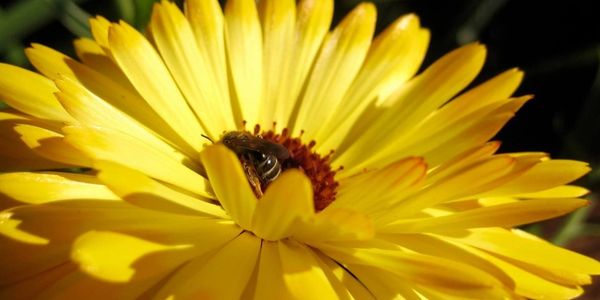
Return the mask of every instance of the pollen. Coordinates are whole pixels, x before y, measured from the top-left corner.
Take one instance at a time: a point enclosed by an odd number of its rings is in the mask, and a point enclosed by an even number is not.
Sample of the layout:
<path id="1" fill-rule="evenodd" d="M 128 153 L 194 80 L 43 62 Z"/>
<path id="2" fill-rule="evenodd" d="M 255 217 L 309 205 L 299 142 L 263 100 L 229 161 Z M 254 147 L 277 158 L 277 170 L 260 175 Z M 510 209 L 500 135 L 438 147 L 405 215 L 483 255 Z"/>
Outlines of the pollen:
<path id="1" fill-rule="evenodd" d="M 261 131 L 259 124 L 254 127 L 254 134 L 266 140 L 280 144 L 287 148 L 290 154 L 290 158 L 282 162 L 283 171 L 290 168 L 297 168 L 303 171 L 310 180 L 313 188 L 313 198 L 315 211 L 321 211 L 334 201 L 337 193 L 337 188 L 339 184 L 335 179 L 335 174 L 342 169 L 341 167 L 335 170 L 330 165 L 331 159 L 334 151 L 331 151 L 327 154 L 323 156 L 314 150 L 316 143 L 314 140 L 307 143 L 302 142 L 302 133 L 297 137 L 291 137 L 288 128 L 284 128 L 280 133 L 276 133 L 274 125 L 273 130 Z"/>

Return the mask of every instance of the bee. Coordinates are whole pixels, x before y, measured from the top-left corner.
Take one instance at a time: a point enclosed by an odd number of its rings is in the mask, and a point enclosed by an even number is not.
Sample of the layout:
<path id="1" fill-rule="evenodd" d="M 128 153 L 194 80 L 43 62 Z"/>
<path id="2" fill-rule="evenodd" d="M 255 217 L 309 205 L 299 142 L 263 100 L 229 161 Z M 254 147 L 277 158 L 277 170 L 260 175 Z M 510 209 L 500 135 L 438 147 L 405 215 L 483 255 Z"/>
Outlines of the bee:
<path id="1" fill-rule="evenodd" d="M 241 163 L 247 178 L 257 197 L 262 197 L 262 191 L 268 184 L 276 179 L 282 173 L 282 162 L 290 157 L 289 151 L 282 145 L 262 139 L 260 136 L 255 136 L 247 132 L 239 131 L 226 132 L 221 141 L 222 143 L 231 150 L 236 153 Z"/>

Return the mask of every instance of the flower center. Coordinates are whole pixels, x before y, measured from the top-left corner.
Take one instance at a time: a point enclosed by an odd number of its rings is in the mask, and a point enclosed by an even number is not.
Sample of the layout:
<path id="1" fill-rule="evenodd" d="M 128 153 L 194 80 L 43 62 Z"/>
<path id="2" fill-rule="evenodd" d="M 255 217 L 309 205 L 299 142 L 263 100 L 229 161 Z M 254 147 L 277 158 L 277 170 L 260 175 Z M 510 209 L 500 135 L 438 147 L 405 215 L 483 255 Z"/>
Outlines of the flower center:
<path id="1" fill-rule="evenodd" d="M 280 133 L 276 133 L 274 125 L 272 130 L 263 131 L 258 123 L 253 130 L 253 135 L 267 141 L 281 145 L 287 149 L 289 153 L 289 158 L 279 161 L 281 165 L 281 171 L 292 168 L 297 168 L 303 171 L 310 180 L 313 188 L 313 198 L 315 211 L 317 212 L 322 210 L 335 200 L 337 189 L 339 184 L 335 179 L 335 174 L 342 169 L 341 167 L 335 170 L 332 169 L 330 163 L 334 151 L 330 151 L 327 155 L 322 156 L 313 149 L 317 142 L 313 140 L 306 144 L 301 141 L 302 134 L 297 137 L 291 137 L 288 129 L 284 128 Z M 269 183 L 261 185 L 263 191 Z"/>

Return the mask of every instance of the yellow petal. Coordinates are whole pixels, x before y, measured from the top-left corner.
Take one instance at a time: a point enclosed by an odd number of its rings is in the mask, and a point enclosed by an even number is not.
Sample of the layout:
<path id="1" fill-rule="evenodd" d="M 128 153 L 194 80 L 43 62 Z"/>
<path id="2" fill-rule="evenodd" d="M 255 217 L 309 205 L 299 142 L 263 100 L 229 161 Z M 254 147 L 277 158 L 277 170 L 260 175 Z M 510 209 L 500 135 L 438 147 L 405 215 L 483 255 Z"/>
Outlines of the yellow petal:
<path id="1" fill-rule="evenodd" d="M 376 212 L 387 209 L 392 204 L 403 199 L 402 195 L 409 195 L 413 189 L 417 187 L 424 177 L 428 167 L 422 158 L 413 157 L 404 159 L 377 170 L 369 171 L 350 177 L 340 179 L 340 184 L 339 191 L 335 201 L 330 204 L 326 209 L 337 207 L 342 208 L 344 207 L 354 209 L 371 215 Z"/>
<path id="2" fill-rule="evenodd" d="M 416 288 L 416 284 L 412 282 L 397 276 L 390 272 L 382 271 L 378 269 L 359 265 L 345 265 L 346 268 L 367 288 L 372 295 L 370 298 L 368 296 L 364 299 L 383 299 L 406 300 L 424 300 L 412 289 Z"/>
<path id="3" fill-rule="evenodd" d="M 369 243 L 366 243 L 367 248 L 354 248 L 344 245 L 340 246 L 319 244 L 319 248 L 326 254 L 341 263 L 359 265 L 370 266 L 389 271 L 401 277 L 414 282 L 425 285 L 452 288 L 472 289 L 489 288 L 499 285 L 499 283 L 495 278 L 480 270 L 465 264 L 440 257 L 415 253 L 409 253 L 398 250 L 381 249 L 368 247 Z M 456 274 L 461 274 L 461 276 L 456 276 Z"/>
<path id="4" fill-rule="evenodd" d="M 183 162 L 176 159 L 171 155 L 136 138 L 122 133 L 104 128 L 80 127 L 68 127 L 64 129 L 66 135 L 65 141 L 82 151 L 95 160 L 102 160 L 111 161 L 139 171 L 149 176 L 183 188 L 204 197 L 210 198 L 211 194 L 207 191 L 208 187 L 205 179 L 193 170 L 200 167 L 192 165 L 188 168 L 185 164 L 191 164 L 190 161 Z"/>
<path id="5" fill-rule="evenodd" d="M 497 156 L 474 164 L 447 176 L 444 180 L 428 187 L 400 202 L 392 209 L 388 211 L 387 218 L 383 218 L 379 221 L 383 224 L 386 220 L 390 221 L 400 219 L 405 216 L 409 216 L 416 213 L 420 210 L 454 198 L 459 198 L 474 194 L 488 189 L 489 184 L 509 173 L 515 164 L 516 160 L 508 156 Z"/>
<path id="6" fill-rule="evenodd" d="M 67 274 L 55 282 L 49 285 L 39 292 L 36 297 L 40 299 L 83 299 L 98 300 L 110 298 L 111 299 L 134 299 L 138 297 L 155 284 L 161 278 L 155 278 L 147 279 L 141 282 L 137 281 L 128 284 L 111 282 L 95 278 L 80 270 L 76 270 Z M 102 291 L 102 293 L 90 293 L 90 291 Z"/>
<path id="7" fill-rule="evenodd" d="M 523 78 L 523 72 L 517 69 L 510 69 L 465 92 L 451 101 L 440 110 L 435 120 L 442 124 L 430 125 L 431 126 L 441 126 L 454 121 L 496 101 L 509 98 L 519 85 Z"/>
<path id="8" fill-rule="evenodd" d="M 198 247 L 203 245 L 217 247 L 221 244 L 208 242 L 210 238 L 222 238 L 226 241 L 241 233 L 239 227 L 229 221 L 220 221 L 203 217 L 166 213 L 138 208 L 123 201 L 108 201 L 88 199 L 55 202 L 51 203 L 14 207 L 9 212 L 10 220 L 18 221 L 19 239 L 23 232 L 52 241 L 43 247 L 15 241 L 5 236 L 0 236 L 3 247 L 0 259 L 0 284 L 17 281 L 34 275 L 69 260 L 69 249 L 76 238 L 91 230 L 104 231 L 116 231 L 156 243 L 169 245 L 178 244 L 193 244 Z"/>
<path id="9" fill-rule="evenodd" d="M 581 197 L 585 195 L 589 194 L 589 190 L 582 187 L 569 185 L 564 185 L 532 193 L 528 193 L 515 195 L 515 197 L 526 198 L 564 198 Z"/>
<path id="10" fill-rule="evenodd" d="M 40 296 L 40 294 L 55 282 L 63 278 L 76 271 L 76 265 L 66 262 L 53 268 L 48 269 L 31 277 L 9 285 L 4 285 L 0 291 L 0 299 L 33 299 Z"/>
<path id="11" fill-rule="evenodd" d="M 53 95 L 57 90 L 53 82 L 36 73 L 7 64 L 0 63 L 0 100 L 5 102 L 10 106 L 18 110 L 38 118 L 52 120 L 69 123 L 73 120 L 57 101 Z"/>
<path id="12" fill-rule="evenodd" d="M 111 74 L 103 74 L 89 67 L 78 62 L 63 54 L 49 48 L 39 45 L 34 44 L 32 48 L 27 49 L 27 54 L 32 58 L 32 64 L 47 76 L 54 80 L 63 80 L 67 78 L 80 83 L 80 85 L 98 97 L 139 122 L 147 127 L 152 129 L 170 142 L 176 145 L 183 151 L 190 153 L 195 153 L 167 123 L 150 107 L 146 101 L 133 87 L 128 80 L 116 82 L 117 78 L 107 77 Z"/>
<path id="13" fill-rule="evenodd" d="M 289 124 L 290 120 L 294 120 L 293 110 L 306 81 L 307 76 L 313 65 L 315 57 L 322 44 L 324 38 L 329 29 L 333 15 L 333 0 L 327 0 L 316 1 L 312 0 L 303 0 L 298 2 L 294 41 L 293 39 L 293 48 L 289 54 L 292 58 L 288 67 L 281 70 L 281 86 L 288 89 L 283 101 L 276 103 L 274 116 L 279 117 L 275 121 L 285 124 Z"/>
<path id="14" fill-rule="evenodd" d="M 71 166 L 91 166 L 91 162 L 82 152 L 65 142 L 63 135 L 54 131 L 35 126 L 21 124 L 14 127 L 14 130 L 20 134 L 23 142 L 38 155 L 47 159 L 63 163 Z"/>
<path id="15" fill-rule="evenodd" d="M 94 164 L 94 167 L 100 171 L 98 178 L 123 199 L 135 205 L 146 208 L 166 212 L 196 215 L 194 214 L 208 215 L 220 218 L 229 218 L 226 214 L 220 207 L 215 204 L 208 202 L 210 199 L 193 197 L 175 190 L 152 179 L 141 173 L 117 164 L 105 161 L 101 161 Z"/>
<path id="16" fill-rule="evenodd" d="M 163 299 L 170 297 L 177 299 L 239 299 L 243 292 L 255 268 L 259 254 L 261 241 L 248 233 L 243 233 L 217 251 L 211 257 L 200 257 L 190 262 L 175 273 L 168 282 L 163 285 L 156 298 Z"/>
<path id="17" fill-rule="evenodd" d="M 318 259 L 311 249 L 303 245 L 292 240 L 279 241 L 279 250 L 285 285 L 291 294 L 298 299 L 339 299 L 341 295 L 335 290 L 324 271 L 319 264 Z"/>
<path id="18" fill-rule="evenodd" d="M 319 148 L 324 150 L 336 148 L 356 121 L 362 111 L 371 103 L 386 89 L 390 89 L 390 86 L 399 86 L 412 77 L 420 65 L 425 55 L 425 50 L 428 40 L 417 38 L 421 33 L 419 26 L 419 18 L 415 15 L 411 14 L 398 19 L 386 29 L 373 41 L 361 70 L 347 92 L 338 110 L 332 117 L 331 122 L 335 125 L 330 134 L 323 134 L 316 139 L 320 141 L 324 140 L 324 144 L 318 144 Z"/>
<path id="19" fill-rule="evenodd" d="M 31 47 L 26 49 L 25 53 L 33 66 L 41 73 L 45 76 L 53 80 L 61 77 L 62 76 L 70 76 L 74 77 L 74 73 L 67 62 L 70 58 L 64 54 L 43 45 L 33 43 Z"/>
<path id="20" fill-rule="evenodd" d="M 303 129 L 306 133 L 306 138 L 311 139 L 318 136 L 318 132 L 329 133 L 323 124 L 332 116 L 361 67 L 368 51 L 375 28 L 376 14 L 376 7 L 370 3 L 363 3 L 355 8 L 336 28 L 324 41 L 319 56 L 316 60 L 305 91 L 297 117 L 294 123 L 294 130 L 297 134 Z"/>
<path id="21" fill-rule="evenodd" d="M 103 280 L 121 282 L 127 282 L 133 277 L 140 265 L 144 268 L 152 267 L 154 272 L 167 271 L 176 267 L 182 262 L 190 258 L 190 253 L 192 249 L 193 245 L 165 245 L 147 241 L 120 233 L 113 232 L 91 231 L 79 237 L 75 242 L 71 253 L 71 257 L 74 262 L 78 263 L 83 271 Z M 141 264 L 141 260 L 143 257 L 156 252 L 163 252 L 160 259 L 147 259 Z M 172 255 L 166 256 L 164 252 L 177 252 L 177 255 Z"/>
<path id="22" fill-rule="evenodd" d="M 524 237 L 516 231 L 512 232 L 507 230 L 499 229 L 475 229 L 469 231 L 468 235 L 461 237 L 451 235 L 451 239 L 506 257 L 516 261 L 538 266 L 544 269 L 554 269 L 569 273 L 578 274 L 600 274 L 600 263 L 593 259 L 582 255 L 553 245 L 542 240 Z"/>
<path id="23" fill-rule="evenodd" d="M 50 240 L 40 236 L 33 234 L 27 232 L 19 229 L 20 225 L 23 221 L 11 219 L 13 213 L 4 211 L 5 212 L 0 212 L 0 235 L 4 238 L 9 238 L 17 241 L 22 243 L 38 245 L 46 245 L 50 243 Z"/>
<path id="24" fill-rule="evenodd" d="M 254 299 L 292 299 L 292 296 L 285 285 L 284 278 L 284 273 L 282 267 L 282 263 L 278 247 L 278 242 L 263 241 L 261 249 L 257 273 L 257 280 Z"/>
<path id="25" fill-rule="evenodd" d="M 218 1 L 214 0 L 192 0 L 184 2 L 186 16 L 191 26 L 198 49 L 205 62 L 207 63 L 206 67 L 210 68 L 208 72 L 214 76 L 212 86 L 218 94 L 220 100 L 225 102 L 220 104 L 222 109 L 229 107 L 228 114 L 234 114 L 239 113 L 239 106 L 231 100 L 228 81 L 224 31 L 224 16 Z M 240 125 L 241 120 L 239 115 L 234 115 L 234 125 Z"/>
<path id="26" fill-rule="evenodd" d="M 538 199 L 534 200 L 527 200 L 473 209 L 444 216 L 410 220 L 395 222 L 381 229 L 382 232 L 405 233 L 411 232 L 415 233 L 424 232 L 439 232 L 482 227 L 503 227 L 508 228 L 553 218 L 570 212 L 580 207 L 587 205 L 588 201 L 580 199 Z"/>
<path id="27" fill-rule="evenodd" d="M 48 172 L 38 173 L 18 172 L 16 173 L 6 173 L 0 174 L 0 193 L 13 199 L 25 203 L 36 204 L 63 200 L 86 199 L 111 200 L 118 200 L 118 197 L 109 190 L 96 179 L 96 177 L 90 175 L 70 173 Z"/>
<path id="28" fill-rule="evenodd" d="M 194 149 L 199 150 L 204 141 L 201 136 L 202 130 L 196 118 L 178 88 L 161 58 L 149 42 L 137 31 L 124 23 L 111 25 L 109 32 L 109 40 L 112 54 L 120 67 L 135 87 L 138 92 L 163 119 L 170 126 Z"/>
<path id="29" fill-rule="evenodd" d="M 260 123 L 266 125 L 276 122 L 283 122 L 283 116 L 275 115 L 278 110 L 278 106 L 285 102 L 291 103 L 292 102 L 288 95 L 290 89 L 288 72 L 291 67 L 291 62 L 298 63 L 294 60 L 293 51 L 295 34 L 296 10 L 295 0 L 281 0 L 279 1 L 259 1 L 259 13 L 262 26 L 263 44 L 264 81 L 264 92 L 263 99 L 260 110 Z"/>
<path id="30" fill-rule="evenodd" d="M 458 170 L 485 158 L 488 158 L 498 150 L 501 142 L 493 141 L 485 144 L 476 146 L 461 153 L 439 165 L 435 168 L 430 170 L 427 175 L 427 182 L 436 182 L 439 178 L 443 178 Z"/>
<path id="31" fill-rule="evenodd" d="M 496 118 L 506 116 L 511 116 L 527 102 L 531 99 L 531 95 L 517 98 L 495 101 L 457 119 L 446 115 L 444 108 L 433 114 L 426 120 L 417 126 L 415 130 L 389 145 L 387 150 L 381 152 L 388 152 L 387 157 L 402 157 L 408 154 L 425 156 L 426 160 L 434 166 L 463 151 L 481 144 L 472 142 L 473 137 L 466 141 L 462 138 L 465 132 L 476 131 L 472 136 L 477 137 L 476 141 L 482 141 L 481 137 L 488 139 L 492 137 L 500 127 L 493 127 L 485 126 L 487 122 Z M 378 156 L 387 156 L 379 152 Z M 504 117 L 499 120 L 508 120 Z M 379 159 L 385 161 L 385 157 Z"/>
<path id="32" fill-rule="evenodd" d="M 259 112 L 263 95 L 263 43 L 260 22 L 254 0 L 229 0 L 225 6 L 226 34 L 225 36 L 228 56 L 231 69 L 231 73 L 242 117 L 246 121 L 252 126 L 258 122 Z"/>
<path id="33" fill-rule="evenodd" d="M 511 288 L 519 295 L 533 299 L 571 299 L 580 295 L 583 291 L 581 287 L 570 285 L 563 285 L 544 278 L 538 274 L 533 273 L 526 270 L 488 253 L 474 248 L 462 246 L 465 249 L 479 256 L 502 270 L 506 275 L 510 277 L 514 284 Z M 543 250 L 541 249 L 535 252 L 541 255 Z"/>
<path id="34" fill-rule="evenodd" d="M 577 161 L 565 160 L 547 160 L 537 164 L 520 176 L 509 182 L 495 189 L 483 194 L 483 196 L 494 196 L 511 195 L 536 192 L 545 190 L 571 182 L 579 178 L 589 172 L 590 168 L 587 163 Z"/>
<path id="35" fill-rule="evenodd" d="M 233 220 L 243 228 L 249 230 L 252 228 L 252 220 L 257 204 L 257 200 L 252 190 L 245 174 L 236 155 L 222 144 L 216 144 L 206 148 L 200 155 L 211 185 L 217 199 Z"/>
<path id="36" fill-rule="evenodd" d="M 359 135 L 354 135 L 353 143 L 336 158 L 336 164 L 354 167 L 359 161 L 364 160 L 363 155 L 369 149 L 383 149 L 407 133 L 417 123 L 443 104 L 467 85 L 477 75 L 483 64 L 486 52 L 484 46 L 477 44 L 470 44 L 453 51 L 443 57 L 430 66 L 421 74 L 402 86 L 391 96 L 392 100 L 386 103 L 386 107 L 367 129 Z"/>
<path id="37" fill-rule="evenodd" d="M 327 241 L 370 240 L 375 234 L 373 223 L 371 219 L 363 213 L 347 209 L 335 208 L 331 208 L 323 211 L 313 216 L 306 217 L 302 222 L 297 222 L 292 230 L 296 239 L 305 242 L 312 243 Z"/>
<path id="38" fill-rule="evenodd" d="M 476 146 L 481 145 L 486 142 L 500 131 L 509 120 L 514 117 L 514 113 L 511 112 L 490 116 L 480 119 L 480 121 L 476 123 L 472 123 L 467 127 L 456 133 L 451 140 L 452 142 L 443 143 L 437 147 L 423 154 L 432 167 L 438 165 L 451 158 L 463 152 Z"/>
<path id="39" fill-rule="evenodd" d="M 0 110 L 0 155 L 3 159 L 0 162 L 0 171 L 6 172 L 9 171 L 41 170 L 56 169 L 70 167 L 69 165 L 46 159 L 37 154 L 21 139 L 21 135 L 15 131 L 15 126 L 22 124 L 30 124 L 38 126 L 52 128 L 59 131 L 59 129 L 55 124 L 46 122 L 39 119 L 34 119 L 10 109 Z"/>
<path id="40" fill-rule="evenodd" d="M 82 124 L 86 126 L 94 126 L 103 127 L 122 132 L 124 134 L 135 136 L 165 153 L 169 153 L 174 159 L 183 160 L 188 159 L 185 156 L 159 138 L 149 129 L 140 124 L 137 120 L 127 115 L 107 102 L 97 96 L 78 83 L 68 78 L 64 78 L 56 81 L 56 84 L 60 91 L 56 96 L 70 114 Z"/>
<path id="41" fill-rule="evenodd" d="M 300 170 L 288 170 L 281 175 L 277 180 L 270 184 L 263 197 L 258 201 L 252 222 L 252 232 L 262 239 L 274 241 L 290 236 L 292 233 L 292 224 L 300 218 L 314 214 L 313 201 L 313 194 L 311 182 Z"/>
<path id="42" fill-rule="evenodd" d="M 218 88 L 217 78 L 213 75 L 211 67 L 199 50 L 191 27 L 187 20 L 175 4 L 164 1 L 161 5 L 156 4 L 150 25 L 152 30 L 152 35 L 163 60 L 173 76 L 182 93 L 201 122 L 206 133 L 216 141 L 224 130 L 236 130 L 235 126 L 230 101 Z"/>
<path id="43" fill-rule="evenodd" d="M 354 299 L 375 299 L 371 293 L 369 289 L 364 286 L 363 282 L 359 281 L 355 276 L 356 275 L 349 272 L 346 268 L 341 266 L 338 262 L 335 261 L 323 254 L 319 252 L 315 252 L 318 256 L 322 269 L 327 270 L 326 273 L 330 279 L 330 281 L 337 285 L 337 281 L 343 284 L 344 288 L 347 288 L 350 293 Z M 329 275 L 331 274 L 333 278 Z"/>
<path id="44" fill-rule="evenodd" d="M 94 38 L 100 47 L 102 47 L 105 51 L 109 51 L 109 41 L 108 34 L 110 26 L 110 22 L 102 16 L 97 16 L 89 19 L 91 32 Z"/>
<path id="45" fill-rule="evenodd" d="M 403 247 L 416 253 L 440 257 L 465 264 L 471 266 L 488 274 L 494 277 L 504 285 L 509 287 L 515 284 L 511 278 L 505 274 L 501 269 L 485 259 L 480 257 L 461 247 L 451 242 L 441 238 L 426 234 L 397 234 L 389 235 L 385 234 L 381 236 L 387 241 Z"/>
<path id="46" fill-rule="evenodd" d="M 134 91 L 134 89 L 125 75 L 112 59 L 111 57 L 105 54 L 105 50 L 93 40 L 85 38 L 82 38 L 75 40 L 74 44 L 76 53 L 79 58 L 85 65 L 118 83 Z"/>

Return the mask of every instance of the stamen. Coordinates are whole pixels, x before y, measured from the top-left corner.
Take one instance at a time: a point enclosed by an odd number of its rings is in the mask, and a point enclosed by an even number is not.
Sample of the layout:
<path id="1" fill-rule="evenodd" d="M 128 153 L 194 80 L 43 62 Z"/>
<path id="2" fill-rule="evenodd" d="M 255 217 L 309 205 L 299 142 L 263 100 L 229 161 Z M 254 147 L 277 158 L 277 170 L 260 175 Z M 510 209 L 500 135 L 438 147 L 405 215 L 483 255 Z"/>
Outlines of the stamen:
<path id="1" fill-rule="evenodd" d="M 300 137 L 290 137 L 288 128 L 284 128 L 279 135 L 273 130 L 263 131 L 260 135 L 263 139 L 280 144 L 287 148 L 291 157 L 282 163 L 283 170 L 291 168 L 297 168 L 303 171 L 311 181 L 313 187 L 314 207 L 317 212 L 322 210 L 335 200 L 339 183 L 335 179 L 335 174 L 342 169 L 341 167 L 335 170 L 332 170 L 330 163 L 334 151 L 333 150 L 323 157 L 312 149 L 316 146 L 316 141 L 312 140 L 307 144 L 304 144 L 301 139 L 304 131 L 300 131 Z M 256 125 L 254 129 L 254 135 L 258 135 L 260 131 L 260 126 Z"/>

